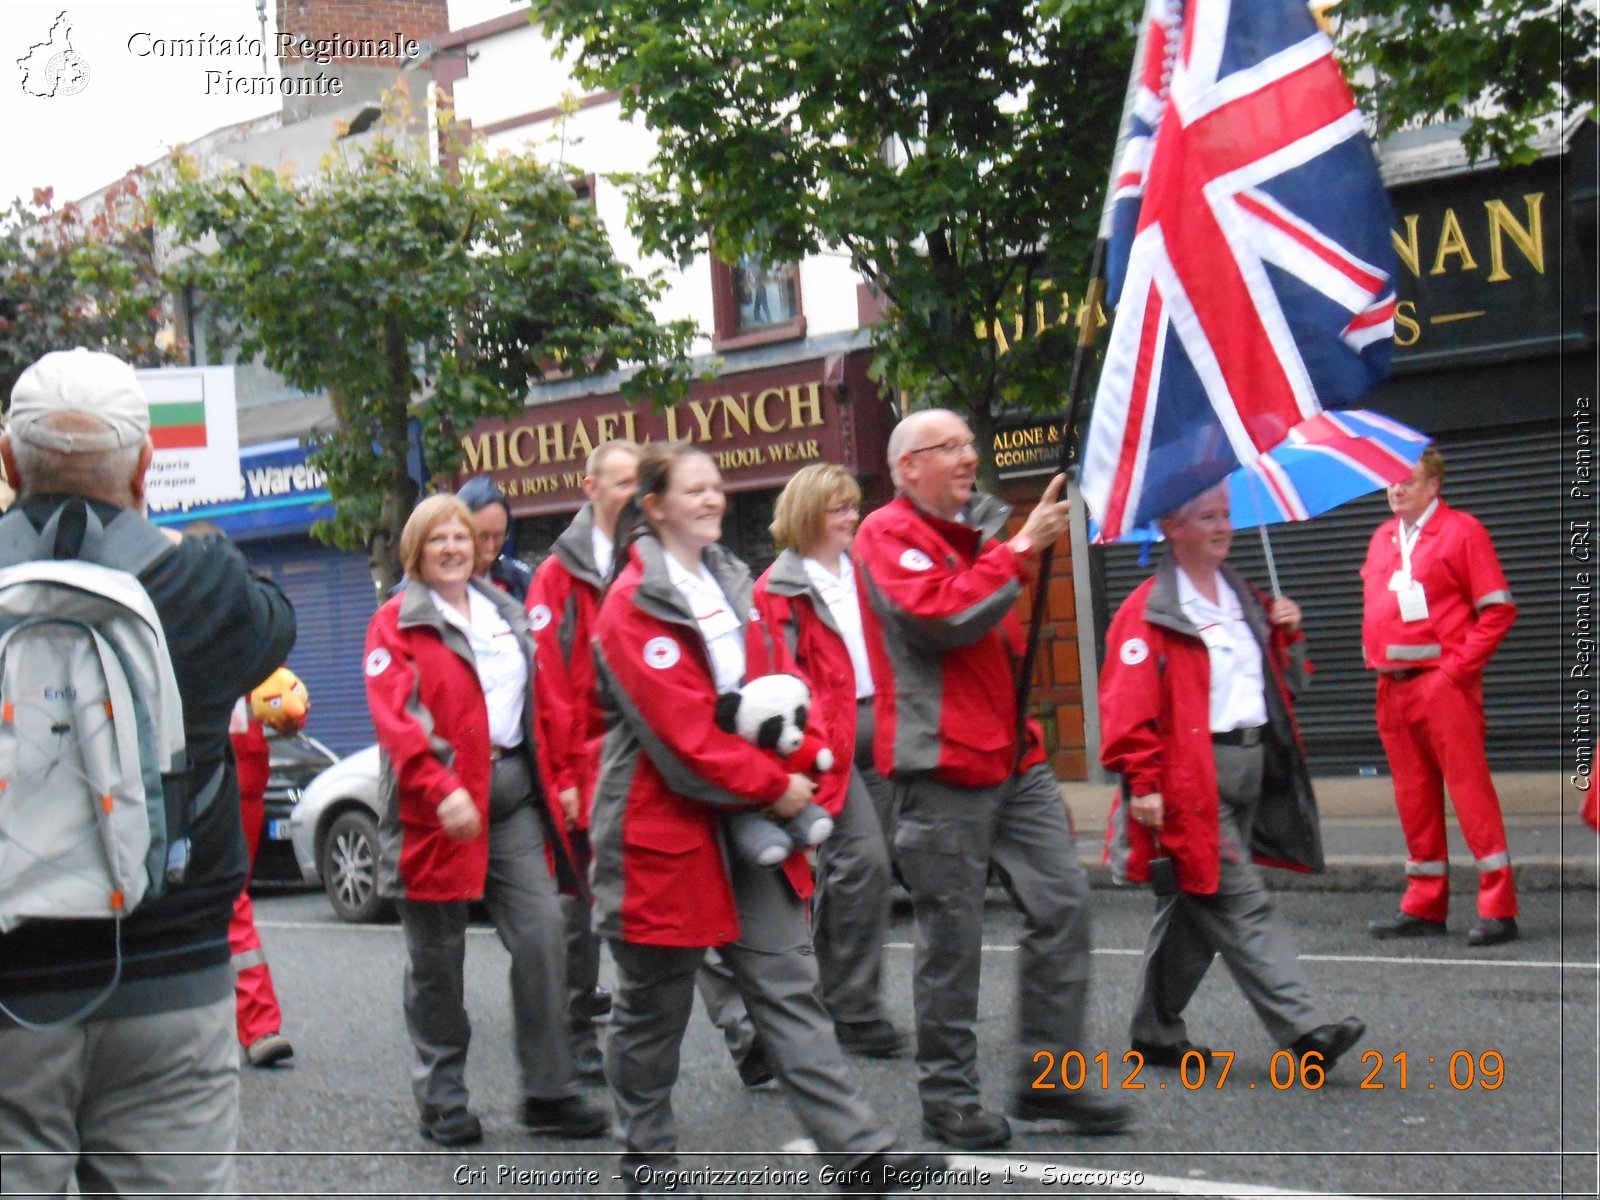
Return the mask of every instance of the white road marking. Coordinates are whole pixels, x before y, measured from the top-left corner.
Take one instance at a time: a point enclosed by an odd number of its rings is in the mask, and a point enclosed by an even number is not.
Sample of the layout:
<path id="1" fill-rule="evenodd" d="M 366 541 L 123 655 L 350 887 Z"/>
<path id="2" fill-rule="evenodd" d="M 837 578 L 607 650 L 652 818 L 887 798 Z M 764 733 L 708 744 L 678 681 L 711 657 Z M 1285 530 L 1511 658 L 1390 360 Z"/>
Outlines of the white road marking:
<path id="1" fill-rule="evenodd" d="M 1578 971 L 1600 971 L 1600 962 L 1499 959 L 1464 959 L 1411 957 L 1301 954 L 1300 961 L 1386 965 L 1489 967 L 1494 968 L 1567 969 Z M 255 924 L 258 929 L 266 929 L 401 934 L 398 924 L 352 924 L 340 922 L 315 922 L 262 920 L 258 918 Z M 1092 955 L 1142 957 L 1143 949 L 1095 948 Z M 1016 953 L 1020 948 L 1013 944 L 984 944 L 983 951 L 995 953 Z M 497 937 L 493 928 L 472 925 L 468 930 L 469 935 Z M 906 942 L 886 942 L 884 949 L 910 952 L 915 947 Z"/>

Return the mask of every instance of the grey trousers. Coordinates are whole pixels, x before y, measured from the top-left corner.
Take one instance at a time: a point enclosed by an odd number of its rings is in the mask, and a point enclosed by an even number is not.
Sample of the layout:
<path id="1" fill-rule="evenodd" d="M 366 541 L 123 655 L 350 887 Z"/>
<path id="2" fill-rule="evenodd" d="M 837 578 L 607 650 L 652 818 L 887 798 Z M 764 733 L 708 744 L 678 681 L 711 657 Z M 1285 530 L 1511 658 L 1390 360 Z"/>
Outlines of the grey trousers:
<path id="1" fill-rule="evenodd" d="M 4 1195 L 64 1195 L 74 1178 L 83 1194 L 224 1196 L 232 1194 L 234 1153 L 239 1123 L 239 1058 L 232 995 L 206 1005 L 150 1015 L 97 1019 L 37 1031 L 11 1025 L 0 1029 L 0 1060 L 5 1063 L 0 1095 L 0 1179 Z M 16 1155 L 15 1149 L 48 1153 Z"/>
<path id="2" fill-rule="evenodd" d="M 578 1005 L 588 1000 L 599 983 L 600 943 L 591 926 L 592 906 L 589 896 L 585 895 L 561 895 L 560 900 L 565 925 L 566 979 L 569 1025 L 574 1052 L 598 1045 L 596 1023 L 590 1018 L 578 1015 Z M 591 860 L 587 831 L 572 830 L 570 838 L 579 874 L 586 878 Z"/>
<path id="3" fill-rule="evenodd" d="M 816 864 L 816 890 L 812 900 L 812 929 L 824 1003 L 836 1022 L 863 1022 L 886 1019 L 880 996 L 883 946 L 888 934 L 891 874 L 887 846 L 871 791 L 859 765 L 852 770 L 845 802 L 831 835 L 818 849 Z M 872 732 L 870 720 L 865 731 L 869 755 Z M 862 731 L 858 722 L 857 760 L 859 764 Z"/>
<path id="4" fill-rule="evenodd" d="M 1059 1058 L 1069 1049 L 1088 1053 L 1085 1030 L 1090 970 L 1090 921 L 1087 877 L 1077 859 L 1063 799 L 1055 776 L 1042 764 L 989 789 L 963 789 L 923 775 L 896 780 L 899 803 L 895 853 L 914 904 L 916 927 L 914 994 L 917 1024 L 917 1078 L 923 1107 L 980 1101 L 975 1025 L 981 972 L 985 889 L 991 863 L 1025 922 L 1019 948 L 1018 1027 L 1010 1065 L 1012 1087 L 1025 1088 L 1038 1074 L 1032 1056 L 1044 1049 Z"/>
<path id="5" fill-rule="evenodd" d="M 815 959 L 803 950 L 810 944 L 804 907 L 781 872 L 735 862 L 732 869 L 741 925 L 741 940 L 718 948 L 800 1123 L 819 1148 L 848 1163 L 896 1147 L 896 1135 L 880 1123 L 862 1095 L 859 1082 L 837 1042 L 830 1019 L 819 998 Z M 678 1076 L 680 1044 L 693 1006 L 696 976 L 706 953 L 705 949 L 650 946 L 613 940 L 609 943 L 619 977 L 606 1051 L 606 1072 L 616 1108 L 625 1164 L 670 1158 L 678 1143 L 670 1096 Z"/>
<path id="6" fill-rule="evenodd" d="M 578 1093 L 567 1021 L 565 947 L 565 928 L 556 886 L 545 860 L 542 824 L 527 799 L 532 787 L 520 756 L 509 756 L 496 763 L 491 799 L 490 850 L 484 904 L 511 961 L 509 974 L 515 1047 L 521 1089 L 525 1098 L 556 1099 Z M 404 980 L 404 1012 L 417 1058 L 412 1071 L 413 1093 L 425 1121 L 464 1108 L 469 1100 L 464 1069 L 472 1030 L 464 1002 L 464 968 L 468 902 L 397 901 L 409 957 Z M 503 807 L 518 795 L 523 799 L 507 813 Z"/>
<path id="7" fill-rule="evenodd" d="M 1218 953 L 1275 1043 L 1284 1047 L 1321 1024 L 1307 988 L 1294 944 L 1276 916 L 1259 868 L 1251 861 L 1249 833 L 1261 795 L 1264 748 L 1217 746 L 1215 752 L 1219 790 L 1220 887 L 1214 897 L 1183 893 L 1159 898 L 1149 935 L 1131 1027 L 1131 1038 L 1159 1045 L 1174 1045 L 1189 1039 L 1182 1013 Z"/>
<path id="8" fill-rule="evenodd" d="M 750 1018 L 733 972 L 717 948 L 706 949 L 702 962 L 695 974 L 695 986 L 711 1023 L 722 1032 L 729 1053 L 736 1067 L 749 1054 L 757 1039 L 756 1029 Z"/>

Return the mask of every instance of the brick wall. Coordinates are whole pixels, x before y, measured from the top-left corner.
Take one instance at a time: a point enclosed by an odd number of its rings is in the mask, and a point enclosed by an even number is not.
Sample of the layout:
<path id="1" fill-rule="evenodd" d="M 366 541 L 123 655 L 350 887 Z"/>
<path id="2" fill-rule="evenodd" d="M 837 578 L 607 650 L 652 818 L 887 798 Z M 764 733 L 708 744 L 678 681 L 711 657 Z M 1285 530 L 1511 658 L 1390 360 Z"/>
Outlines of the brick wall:
<path id="1" fill-rule="evenodd" d="M 1077 642 L 1078 635 L 1070 538 L 1065 538 L 1055 547 L 1050 578 L 1044 592 L 1047 605 L 1041 630 L 1030 701 L 1032 712 L 1043 727 L 1051 764 L 1059 779 L 1084 780 L 1088 777 L 1088 752 L 1085 745 L 1084 700 Z M 1007 534 L 1018 531 L 1028 513 L 1037 502 L 1043 485 L 1042 478 L 1012 481 L 1004 490 L 1004 498 L 1015 507 Z M 1026 631 L 1031 614 L 1031 600 L 1037 589 L 1028 589 L 1018 603 L 1018 614 Z"/>
<path id="2" fill-rule="evenodd" d="M 316 40 L 328 38 L 375 39 L 388 38 L 392 43 L 396 34 L 417 40 L 438 36 L 449 29 L 448 0 L 277 0 L 276 10 L 278 31 Z M 386 59 L 345 58 L 341 61 L 397 61 L 397 55 Z"/>

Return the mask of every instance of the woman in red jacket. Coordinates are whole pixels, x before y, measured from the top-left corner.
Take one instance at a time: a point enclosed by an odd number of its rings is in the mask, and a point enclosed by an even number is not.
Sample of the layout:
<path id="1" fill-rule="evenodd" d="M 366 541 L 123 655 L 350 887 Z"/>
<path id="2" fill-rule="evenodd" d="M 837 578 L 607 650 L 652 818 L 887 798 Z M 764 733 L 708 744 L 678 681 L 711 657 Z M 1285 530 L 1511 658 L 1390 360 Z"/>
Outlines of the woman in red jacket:
<path id="1" fill-rule="evenodd" d="M 725 505 L 718 469 L 708 455 L 682 443 L 647 445 L 640 459 L 637 494 L 619 525 L 618 562 L 625 564 L 600 609 L 594 648 L 608 727 L 591 819 L 596 930 L 609 941 L 618 976 L 606 1063 L 624 1149 L 623 1176 L 631 1195 L 681 1194 L 673 1174 L 676 1134 L 671 1105 L 681 1041 L 693 1000 L 696 972 L 709 946 L 719 948 L 800 1120 L 817 1145 L 856 1171 L 859 1183 L 889 1191 L 886 1155 L 897 1142 L 866 1105 L 819 998 L 803 901 L 811 891 L 807 861 L 798 852 L 779 870 L 750 866 L 727 852 L 718 813 L 763 806 L 780 818 L 799 812 L 816 790 L 808 777 L 790 774 L 776 756 L 718 728 L 713 716 L 719 694 L 736 690 L 748 678 L 788 668 L 789 656 L 753 607 L 748 570 L 718 544 Z"/>
<path id="2" fill-rule="evenodd" d="M 904 1039 L 885 1015 L 880 998 L 882 949 L 887 937 L 891 875 L 885 828 L 892 822 L 892 788 L 873 768 L 873 677 L 867 657 L 853 563 L 849 552 L 860 517 L 861 488 L 847 470 L 835 464 L 814 464 L 797 472 L 777 498 L 771 532 L 782 552 L 754 587 L 757 607 L 782 637 L 813 692 L 813 707 L 827 730 L 835 760 L 854 763 L 852 771 L 825 775 L 816 800 L 836 821 L 832 835 L 818 848 L 816 892 L 813 902 L 813 934 L 824 999 L 843 1048 L 870 1057 L 894 1057 L 904 1050 Z"/>
<path id="3" fill-rule="evenodd" d="M 511 959 L 510 981 L 522 1099 L 520 1121 L 530 1132 L 577 1138 L 604 1134 L 606 1115 L 578 1098 L 565 1011 L 564 929 L 557 886 L 577 887 L 568 851 L 543 789 L 534 757 L 533 646 L 522 606 L 488 583 L 474 579 L 474 533 L 470 512 L 457 497 L 439 494 L 420 503 L 404 527 L 399 545 L 408 583 L 371 618 L 364 661 L 368 698 L 382 753 L 379 889 L 396 900 L 409 956 L 404 988 L 405 1019 L 417 1054 L 412 1081 L 423 1137 L 444 1145 L 469 1144 L 482 1138 L 481 1122 L 469 1109 L 464 1067 L 471 1030 L 464 1004 L 464 954 L 469 902 L 482 898 Z"/>

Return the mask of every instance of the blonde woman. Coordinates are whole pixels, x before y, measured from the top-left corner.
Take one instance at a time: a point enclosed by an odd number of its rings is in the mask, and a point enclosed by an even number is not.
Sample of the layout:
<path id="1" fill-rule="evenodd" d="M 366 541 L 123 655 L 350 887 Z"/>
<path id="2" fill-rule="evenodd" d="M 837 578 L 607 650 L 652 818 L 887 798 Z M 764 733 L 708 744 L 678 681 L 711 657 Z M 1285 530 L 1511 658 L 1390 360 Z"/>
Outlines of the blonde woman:
<path id="1" fill-rule="evenodd" d="M 860 518 L 861 491 L 855 479 L 841 465 L 817 464 L 801 469 L 778 497 L 771 532 L 782 553 L 755 585 L 755 602 L 769 624 L 781 632 L 813 694 L 813 708 L 827 732 L 836 760 L 855 764 L 850 772 L 825 775 L 816 800 L 836 821 L 832 835 L 818 849 L 813 934 L 824 1002 L 834 1020 L 839 1043 L 847 1050 L 869 1057 L 894 1057 L 903 1052 L 906 1041 L 884 1014 L 880 993 L 882 950 L 887 934 L 891 872 L 886 833 L 893 823 L 892 789 L 873 767 L 873 678 L 862 633 L 862 619 L 850 550 Z"/>

